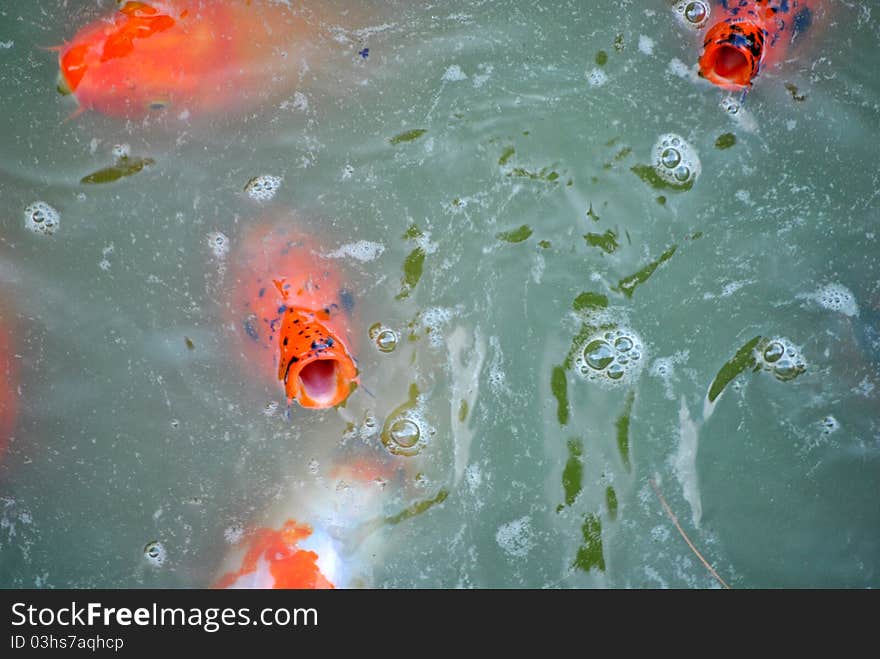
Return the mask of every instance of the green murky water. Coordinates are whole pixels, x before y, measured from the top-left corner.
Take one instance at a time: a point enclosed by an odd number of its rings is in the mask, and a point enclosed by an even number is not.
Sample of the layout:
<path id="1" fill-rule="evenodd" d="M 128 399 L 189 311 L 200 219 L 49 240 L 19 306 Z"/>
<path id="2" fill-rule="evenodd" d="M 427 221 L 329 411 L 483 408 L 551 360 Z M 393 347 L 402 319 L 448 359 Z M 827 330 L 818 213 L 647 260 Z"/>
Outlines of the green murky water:
<path id="1" fill-rule="evenodd" d="M 214 583 L 241 532 L 289 515 L 327 528 L 356 584 L 386 587 L 717 587 L 662 507 L 661 495 L 693 543 L 730 586 L 880 586 L 880 266 L 877 259 L 880 204 L 876 138 L 880 109 L 877 7 L 828 1 L 829 17 L 797 58 L 763 75 L 737 115 L 722 110 L 723 93 L 692 78 L 700 38 L 683 27 L 663 0 L 586 7 L 576 2 L 362 3 L 327 27 L 324 54 L 301 84 L 255 112 L 203 122 L 177 118 L 172 107 L 140 123 L 87 114 L 68 120 L 73 100 L 56 94 L 56 56 L 45 50 L 114 6 L 111 1 L 52 0 L 0 9 L 0 318 L 14 333 L 20 414 L 0 468 L 0 586 L 201 587 Z M 309 232 L 344 272 L 354 297 L 361 384 L 343 408 L 321 412 L 290 408 L 274 383 L 242 365 L 235 346 L 242 329 L 229 322 L 230 260 L 249 224 L 278 217 Z M 656 143 L 671 134 L 700 159 L 695 181 L 664 180 L 651 165 Z M 61 214 L 51 236 L 26 230 L 24 209 L 41 200 Z M 397 470 L 355 484 L 332 476 L 336 467 L 358 460 Z M 243 189 L 260 174 L 282 179 L 273 200 L 257 203 Z"/>

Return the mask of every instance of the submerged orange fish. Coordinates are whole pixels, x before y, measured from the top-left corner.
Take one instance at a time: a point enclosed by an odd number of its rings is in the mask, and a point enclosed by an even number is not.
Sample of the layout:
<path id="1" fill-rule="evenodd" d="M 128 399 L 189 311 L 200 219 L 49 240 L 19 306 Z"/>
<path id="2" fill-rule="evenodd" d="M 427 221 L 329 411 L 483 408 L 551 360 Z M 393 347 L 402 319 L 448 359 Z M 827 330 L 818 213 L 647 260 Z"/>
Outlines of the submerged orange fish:
<path id="1" fill-rule="evenodd" d="M 352 295 L 342 284 L 332 263 L 320 257 L 315 246 L 308 238 L 284 225 L 257 227 L 246 236 L 236 258 L 234 306 L 235 320 L 243 330 L 246 353 L 269 375 L 283 384 L 287 397 L 308 408 L 328 408 L 343 402 L 353 389 L 357 379 L 357 368 L 350 350 L 349 320 L 354 304 Z"/>
<path id="2" fill-rule="evenodd" d="M 72 93 L 80 104 L 80 111 L 91 109 L 112 116 L 141 119 L 149 112 L 169 107 L 193 114 L 212 113 L 239 107 L 253 107 L 280 86 L 287 91 L 298 73 L 306 50 L 317 39 L 317 29 L 301 13 L 279 3 L 264 0 L 149 0 L 124 2 L 114 13 L 80 29 L 72 40 L 59 48 L 60 88 Z"/>
<path id="3" fill-rule="evenodd" d="M 10 334 L 0 318 L 0 460 L 4 454 L 15 425 L 17 413 L 18 401 L 16 379 L 17 381 L 16 366 L 12 353 L 12 342 Z"/>
<path id="4" fill-rule="evenodd" d="M 261 528 L 252 533 L 249 538 L 249 547 L 238 570 L 224 574 L 214 586 L 218 588 L 332 589 L 334 586 L 323 573 L 318 565 L 319 557 L 318 553 L 311 549 L 301 548 L 300 543 L 307 540 L 313 533 L 309 525 L 302 525 L 288 518 L 280 530 Z"/>
<path id="5" fill-rule="evenodd" d="M 227 558 L 226 566 L 236 566 L 221 576 L 214 586 L 220 588 L 283 589 L 351 588 L 364 585 L 369 566 L 364 564 L 375 559 L 382 546 L 375 532 L 385 522 L 382 513 L 386 501 L 384 488 L 386 483 L 400 475 L 399 465 L 378 462 L 369 458 L 357 458 L 347 464 L 331 469 L 326 478 L 316 483 L 307 491 L 297 489 L 293 500 L 283 500 L 267 518 L 272 526 L 283 520 L 277 528 L 260 528 L 243 536 L 239 550 L 245 550 L 239 564 L 237 552 Z M 297 522 L 295 516 L 316 521 L 316 526 Z"/>
<path id="6" fill-rule="evenodd" d="M 761 70 L 781 60 L 789 49 L 812 24 L 819 0 L 721 0 L 714 9 L 722 15 L 708 30 L 704 39 L 704 48 L 699 61 L 700 75 L 716 85 L 732 91 L 746 91 Z"/>

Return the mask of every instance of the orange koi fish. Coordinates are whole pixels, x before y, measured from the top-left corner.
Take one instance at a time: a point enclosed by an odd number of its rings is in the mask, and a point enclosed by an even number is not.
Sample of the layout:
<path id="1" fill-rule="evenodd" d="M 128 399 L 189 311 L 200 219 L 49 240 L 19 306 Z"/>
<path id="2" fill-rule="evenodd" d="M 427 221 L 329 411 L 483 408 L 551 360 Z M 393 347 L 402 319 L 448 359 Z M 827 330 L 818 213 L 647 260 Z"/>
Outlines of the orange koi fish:
<path id="1" fill-rule="evenodd" d="M 282 225 L 258 228 L 246 235 L 236 263 L 235 312 L 239 314 L 237 321 L 244 330 L 246 352 L 284 386 L 287 397 L 307 408 L 328 408 L 345 401 L 357 381 L 356 363 L 348 347 L 351 343 L 348 323 L 354 304 L 351 293 L 343 287 L 331 263 L 320 257 L 309 239 Z"/>
<path id="2" fill-rule="evenodd" d="M 114 13 L 80 29 L 71 41 L 59 47 L 60 89 L 74 95 L 82 111 L 91 109 L 107 115 L 135 119 L 168 107 L 192 114 L 210 114 L 240 107 L 254 107 L 280 86 L 287 92 L 300 67 L 297 63 L 317 37 L 317 30 L 296 11 L 277 2 L 242 0 L 149 0 L 124 2 Z"/>
<path id="3" fill-rule="evenodd" d="M 16 386 L 16 366 L 12 354 L 12 344 L 9 332 L 0 319 L 0 460 L 4 454 L 15 425 L 18 404 Z"/>
<path id="4" fill-rule="evenodd" d="M 305 494 L 299 493 L 295 501 L 286 501 L 270 516 L 270 520 L 284 519 L 279 528 L 260 528 L 246 535 L 243 540 L 245 552 L 238 568 L 224 573 L 214 585 L 219 588 L 282 589 L 323 589 L 363 585 L 363 573 L 354 549 L 382 523 L 381 511 L 384 504 L 382 483 L 393 477 L 393 467 L 368 460 L 355 460 L 351 464 L 331 470 L 328 480 Z M 291 514 L 295 511 L 322 524 L 316 527 L 297 522 Z M 372 542 L 365 554 L 375 557 L 378 547 Z M 333 530 L 333 536 L 324 529 Z"/>
<path id="5" fill-rule="evenodd" d="M 261 528 L 251 534 L 249 547 L 238 570 L 224 574 L 214 586 L 221 589 L 232 588 L 314 589 L 323 589 L 334 588 L 319 566 L 320 557 L 315 550 L 300 547 L 300 543 L 309 539 L 314 534 L 310 526 L 299 524 L 289 518 L 279 530 Z"/>
<path id="6" fill-rule="evenodd" d="M 747 91 L 761 70 L 782 60 L 788 50 L 812 24 L 819 0 L 720 0 L 715 9 L 722 15 L 706 32 L 703 51 L 699 61 L 700 75 L 714 84 L 731 91 Z"/>

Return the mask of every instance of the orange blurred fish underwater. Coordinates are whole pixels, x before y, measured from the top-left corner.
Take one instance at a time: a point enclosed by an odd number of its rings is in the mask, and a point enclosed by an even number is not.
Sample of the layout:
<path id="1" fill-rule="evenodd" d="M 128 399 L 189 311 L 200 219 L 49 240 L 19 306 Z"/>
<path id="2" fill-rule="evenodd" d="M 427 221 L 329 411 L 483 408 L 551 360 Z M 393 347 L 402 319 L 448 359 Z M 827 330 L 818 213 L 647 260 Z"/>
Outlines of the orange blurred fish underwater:
<path id="1" fill-rule="evenodd" d="M 699 60 L 699 74 L 713 84 L 730 91 L 748 91 L 759 73 L 785 60 L 804 40 L 805 35 L 814 29 L 817 17 L 824 8 L 822 0 L 721 0 L 715 3 L 710 15 L 707 4 L 700 1 L 679 4 L 680 10 L 691 23 L 711 22 L 703 38 L 703 50 Z"/>
<path id="2" fill-rule="evenodd" d="M 3 315 L 8 309 L 0 305 L 0 460 L 1 462 L 15 427 L 18 405 L 17 378 L 17 370 L 13 353 L 12 336 L 4 321 Z"/>
<path id="3" fill-rule="evenodd" d="M 320 37 L 315 17 L 306 10 L 264 0 L 122 0 L 117 10 L 81 28 L 70 41 L 59 47 L 60 91 L 72 94 L 80 106 L 75 114 L 90 110 L 114 117 L 141 119 L 151 112 L 168 109 L 182 116 L 209 115 L 231 110 L 255 107 L 278 90 L 288 91 L 295 84 L 304 56 Z"/>
<path id="4" fill-rule="evenodd" d="M 383 485 L 400 475 L 399 465 L 371 458 L 350 459 L 342 465 L 332 468 L 328 476 L 309 487 L 307 491 L 298 490 L 293 496 L 284 497 L 265 518 L 269 525 L 244 532 L 231 553 L 224 559 L 222 575 L 214 583 L 215 588 L 284 589 L 321 589 L 363 587 L 370 582 L 370 564 L 386 549 L 380 531 L 386 521 L 382 514 L 385 501 Z M 308 519 L 308 524 L 296 520 Z"/>

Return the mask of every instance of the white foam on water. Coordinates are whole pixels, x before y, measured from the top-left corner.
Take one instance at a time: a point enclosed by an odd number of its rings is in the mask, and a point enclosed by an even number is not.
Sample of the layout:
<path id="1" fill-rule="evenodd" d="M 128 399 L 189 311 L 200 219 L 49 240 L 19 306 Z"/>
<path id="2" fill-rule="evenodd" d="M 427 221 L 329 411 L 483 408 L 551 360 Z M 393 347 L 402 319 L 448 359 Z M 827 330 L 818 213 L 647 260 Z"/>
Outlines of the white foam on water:
<path id="1" fill-rule="evenodd" d="M 461 480 L 468 465 L 474 433 L 470 419 L 479 391 L 479 379 L 486 354 L 486 344 L 479 332 L 472 332 L 459 325 L 452 331 L 446 342 L 449 358 L 450 370 L 452 374 L 450 419 L 452 419 L 452 429 L 454 456 L 454 484 L 457 485 Z M 469 414 L 463 419 L 459 418 L 460 412 L 465 404 Z"/>
<path id="2" fill-rule="evenodd" d="M 282 183 L 282 178 L 277 176 L 265 174 L 254 177 L 247 182 L 244 189 L 247 195 L 251 198 L 257 201 L 268 201 L 275 197 Z"/>
<path id="3" fill-rule="evenodd" d="M 60 227 L 60 214 L 54 207 L 43 201 L 37 201 L 28 205 L 24 210 L 25 228 L 30 231 L 36 234 L 46 236 L 54 235 Z"/>
<path id="4" fill-rule="evenodd" d="M 445 71 L 441 79 L 445 82 L 456 82 L 468 79 L 468 76 L 464 72 L 459 65 L 451 65 Z"/>
<path id="5" fill-rule="evenodd" d="M 676 453 L 673 459 L 673 469 L 682 488 L 684 498 L 689 503 L 692 513 L 692 520 L 695 527 L 699 527 L 702 514 L 702 508 L 696 464 L 699 434 L 699 426 L 691 419 L 684 395 L 680 399 L 679 422 L 679 440 Z"/>
<path id="6" fill-rule="evenodd" d="M 531 526 L 531 519 L 529 515 L 509 522 L 500 526 L 496 533 L 496 541 L 503 551 L 511 557 L 522 558 L 528 555 L 534 545 L 533 532 Z"/>
<path id="7" fill-rule="evenodd" d="M 830 283 L 809 294 L 799 296 L 808 299 L 829 310 L 841 313 L 849 317 L 859 316 L 859 309 L 855 297 L 850 289 L 838 283 Z"/>
<path id="8" fill-rule="evenodd" d="M 608 81 L 608 76 L 602 69 L 594 68 L 586 72 L 586 77 L 591 87 L 597 88 L 605 85 Z"/>
<path id="9" fill-rule="evenodd" d="M 361 240 L 354 243 L 348 243 L 331 252 L 324 254 L 325 257 L 337 259 L 344 258 L 352 258 L 362 262 L 369 262 L 378 258 L 386 249 L 382 243 Z"/>

